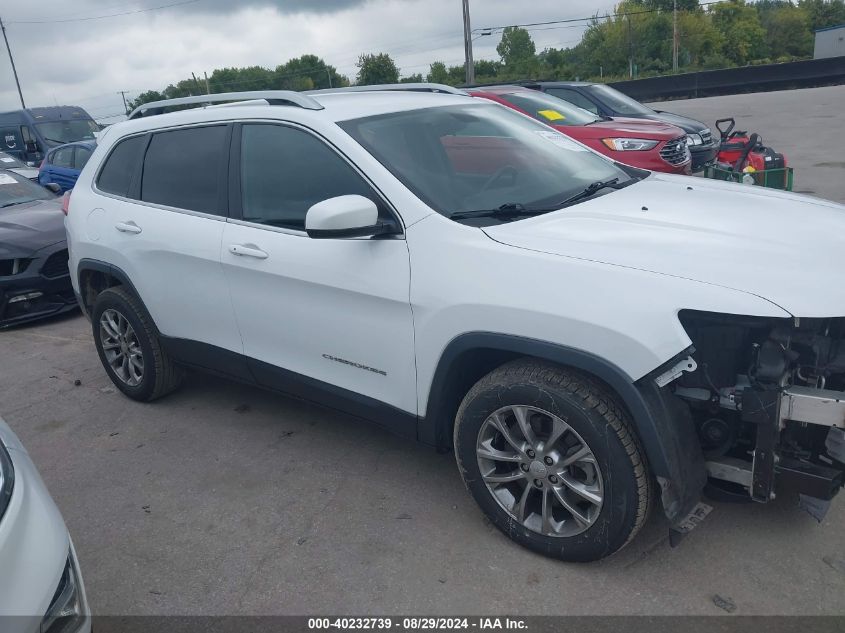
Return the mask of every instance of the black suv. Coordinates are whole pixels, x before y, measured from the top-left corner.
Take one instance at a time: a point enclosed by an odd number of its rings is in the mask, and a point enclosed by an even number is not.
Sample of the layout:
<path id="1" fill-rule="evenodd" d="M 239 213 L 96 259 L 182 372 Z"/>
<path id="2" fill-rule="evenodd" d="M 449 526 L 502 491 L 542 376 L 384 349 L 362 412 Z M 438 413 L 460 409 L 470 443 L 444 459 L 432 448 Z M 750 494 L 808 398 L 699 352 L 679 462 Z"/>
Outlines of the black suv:
<path id="1" fill-rule="evenodd" d="M 698 171 L 714 160 L 718 150 L 718 139 L 714 140 L 710 129 L 702 122 L 686 117 L 662 111 L 656 111 L 607 85 L 598 83 L 557 81 L 559 82 L 536 82 L 520 84 L 526 87 L 545 92 L 601 116 L 649 119 L 669 123 L 683 129 L 688 134 L 688 145 L 692 158 L 692 171 Z"/>

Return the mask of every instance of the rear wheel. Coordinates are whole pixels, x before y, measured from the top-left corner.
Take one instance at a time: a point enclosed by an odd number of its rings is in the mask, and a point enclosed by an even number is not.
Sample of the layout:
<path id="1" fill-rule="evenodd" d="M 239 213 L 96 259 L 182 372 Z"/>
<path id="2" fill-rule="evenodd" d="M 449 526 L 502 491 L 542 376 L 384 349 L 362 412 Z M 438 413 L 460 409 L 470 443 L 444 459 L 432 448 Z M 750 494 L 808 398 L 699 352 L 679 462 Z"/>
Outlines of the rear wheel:
<path id="1" fill-rule="evenodd" d="M 625 413 L 606 387 L 580 374 L 534 360 L 519 360 L 500 367 L 483 378 L 466 395 L 457 414 L 454 438 L 456 456 L 465 484 L 492 523 L 517 542 L 533 550 L 568 561 L 592 561 L 611 554 L 627 544 L 645 523 L 652 496 L 652 485 L 643 456 Z"/>
<path id="2" fill-rule="evenodd" d="M 152 401 L 176 389 L 181 382 L 182 373 L 162 348 L 155 328 L 150 317 L 138 299 L 121 287 L 112 287 L 98 295 L 92 310 L 92 323 L 95 345 L 104 368 L 115 386 L 132 399 L 143 401 Z"/>

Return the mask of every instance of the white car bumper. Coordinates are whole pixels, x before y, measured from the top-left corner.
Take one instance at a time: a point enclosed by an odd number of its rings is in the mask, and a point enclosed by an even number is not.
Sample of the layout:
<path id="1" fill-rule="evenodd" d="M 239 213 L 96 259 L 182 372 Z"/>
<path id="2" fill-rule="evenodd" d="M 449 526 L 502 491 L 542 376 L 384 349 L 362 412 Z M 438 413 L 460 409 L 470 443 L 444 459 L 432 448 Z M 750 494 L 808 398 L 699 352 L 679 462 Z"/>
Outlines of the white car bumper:
<path id="1" fill-rule="evenodd" d="M 0 589 L 0 629 L 5 633 L 88 633 L 91 629 L 90 613 L 74 549 L 63 520 L 34 465 L 18 439 L 0 417 L 0 458 L 4 482 L 0 482 Z M 2 490 L 8 492 L 11 479 L 11 497 L 5 499 Z"/>

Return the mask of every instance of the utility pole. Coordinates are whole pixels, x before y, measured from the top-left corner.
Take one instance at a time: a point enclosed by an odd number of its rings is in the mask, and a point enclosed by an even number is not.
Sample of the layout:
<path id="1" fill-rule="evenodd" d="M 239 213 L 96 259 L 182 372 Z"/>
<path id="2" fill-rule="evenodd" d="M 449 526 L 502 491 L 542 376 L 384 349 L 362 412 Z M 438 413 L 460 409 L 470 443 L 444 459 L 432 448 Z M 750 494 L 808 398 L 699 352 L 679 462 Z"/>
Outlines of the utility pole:
<path id="1" fill-rule="evenodd" d="M 0 26 L 8 53 L 12 68 L 22 108 L 26 108 L 20 85 L 8 39 L 6 34 L 6 30 L 0 17 Z"/>
<path id="2" fill-rule="evenodd" d="M 629 78 L 633 78 L 633 42 L 632 35 L 631 18 L 630 13 L 627 16 L 628 37 L 629 51 Z"/>
<path id="3" fill-rule="evenodd" d="M 210 87 L 207 73 L 208 72 L 204 71 L 205 84 L 206 88 L 206 94 L 210 94 Z"/>
<path id="4" fill-rule="evenodd" d="M 198 94 L 201 94 L 201 86 L 194 72 L 191 73 L 195 85 L 196 85 L 198 92 Z"/>
<path id="5" fill-rule="evenodd" d="M 122 96 L 124 107 L 125 112 L 128 116 L 129 112 L 129 111 L 127 103 L 125 96 L 125 91 L 119 91 L 118 93 Z"/>
<path id="6" fill-rule="evenodd" d="M 677 25 L 677 0 L 673 0 L 673 70 L 674 74 L 678 72 L 678 63 L 679 41 Z"/>
<path id="7" fill-rule="evenodd" d="M 472 48 L 469 2 L 470 0 L 462 0 L 463 8 L 463 20 L 464 32 L 466 84 L 471 85 L 475 82 L 473 55 Z"/>

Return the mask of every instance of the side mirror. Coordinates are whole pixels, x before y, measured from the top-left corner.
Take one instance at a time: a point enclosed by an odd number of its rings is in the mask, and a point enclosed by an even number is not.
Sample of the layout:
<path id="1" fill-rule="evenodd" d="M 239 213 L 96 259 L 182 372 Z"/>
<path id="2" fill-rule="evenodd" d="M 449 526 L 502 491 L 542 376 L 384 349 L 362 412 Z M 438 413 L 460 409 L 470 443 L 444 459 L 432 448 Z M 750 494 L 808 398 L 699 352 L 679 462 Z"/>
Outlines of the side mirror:
<path id="1" fill-rule="evenodd" d="M 372 200 L 359 195 L 343 195 L 321 201 L 308 209 L 305 220 L 305 229 L 309 237 L 317 239 L 338 238 L 369 237 L 381 235 L 396 234 L 398 230 L 394 222 L 378 222 L 378 208 Z"/>
<path id="2" fill-rule="evenodd" d="M 62 190 L 60 184 L 50 182 L 43 186 L 55 194 L 60 194 Z"/>
<path id="3" fill-rule="evenodd" d="M 29 140 L 24 142 L 26 152 L 31 153 L 35 153 L 38 151 L 37 144 L 33 141 Z"/>

